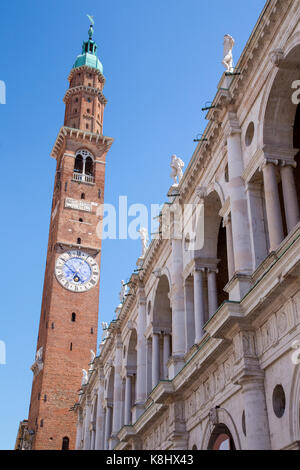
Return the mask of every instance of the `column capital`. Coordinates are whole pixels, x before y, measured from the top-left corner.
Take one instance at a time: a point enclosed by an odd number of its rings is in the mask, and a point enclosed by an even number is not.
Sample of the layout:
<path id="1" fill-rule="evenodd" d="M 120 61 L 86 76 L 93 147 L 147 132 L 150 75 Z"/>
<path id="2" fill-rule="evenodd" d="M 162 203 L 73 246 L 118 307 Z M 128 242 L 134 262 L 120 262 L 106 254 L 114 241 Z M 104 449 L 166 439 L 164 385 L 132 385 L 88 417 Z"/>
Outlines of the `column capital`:
<path id="1" fill-rule="evenodd" d="M 226 138 L 236 134 L 241 134 L 241 129 L 237 116 L 236 112 L 231 112 L 229 111 L 227 115 L 227 119 L 223 127 L 224 134 Z"/>
<path id="2" fill-rule="evenodd" d="M 279 161 L 278 159 L 274 159 L 269 157 L 264 157 L 263 161 L 262 162 L 259 167 L 259 171 L 261 172 L 262 171 L 266 168 L 267 165 L 272 165 L 277 166 L 279 165 Z"/>
<path id="3" fill-rule="evenodd" d="M 203 187 L 199 186 L 196 189 L 195 194 L 196 192 L 196 197 L 197 201 L 195 202 L 203 202 L 207 195 L 207 187 Z"/>

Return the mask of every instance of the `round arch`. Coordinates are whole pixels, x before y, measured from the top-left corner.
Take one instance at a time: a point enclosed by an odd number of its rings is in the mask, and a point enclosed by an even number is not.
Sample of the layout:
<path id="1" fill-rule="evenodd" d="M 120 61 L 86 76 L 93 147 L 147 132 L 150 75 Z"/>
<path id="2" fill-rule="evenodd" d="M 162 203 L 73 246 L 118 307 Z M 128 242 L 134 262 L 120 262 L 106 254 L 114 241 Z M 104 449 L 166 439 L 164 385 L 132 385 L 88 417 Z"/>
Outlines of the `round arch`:
<path id="1" fill-rule="evenodd" d="M 300 78 L 297 66 L 300 60 L 300 43 L 293 40 L 280 63 L 280 68 L 274 68 L 270 75 L 262 101 L 259 116 L 260 127 L 259 130 L 259 142 L 262 147 L 266 146 L 270 148 L 272 153 L 272 148 L 282 149 L 285 151 L 293 151 L 293 128 L 295 120 L 297 106 L 292 100 L 292 95 L 294 91 L 292 88 L 292 83 Z"/>
<path id="2" fill-rule="evenodd" d="M 242 450 L 241 443 L 237 428 L 233 419 L 229 412 L 225 409 L 221 408 L 218 411 L 219 424 L 220 422 L 228 431 L 230 436 L 231 436 L 234 443 L 235 450 Z M 201 449 L 204 450 L 208 450 L 209 446 L 211 442 L 212 435 L 215 430 L 216 429 L 212 429 L 212 425 L 210 421 L 208 421 L 204 432 Z M 213 427 L 216 428 L 216 426 Z"/>
<path id="3" fill-rule="evenodd" d="M 166 329 L 171 331 L 172 327 L 172 313 L 171 309 L 169 296 L 170 290 L 170 283 L 168 278 L 164 273 L 159 279 L 155 291 L 155 295 L 153 305 L 153 326 Z"/>

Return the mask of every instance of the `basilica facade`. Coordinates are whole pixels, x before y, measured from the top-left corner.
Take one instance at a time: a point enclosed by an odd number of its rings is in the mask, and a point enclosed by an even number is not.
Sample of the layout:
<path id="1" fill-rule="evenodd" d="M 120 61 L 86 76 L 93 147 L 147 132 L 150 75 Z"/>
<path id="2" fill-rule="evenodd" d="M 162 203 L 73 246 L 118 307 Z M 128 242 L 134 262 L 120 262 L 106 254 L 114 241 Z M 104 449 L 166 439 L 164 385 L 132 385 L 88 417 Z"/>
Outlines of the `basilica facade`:
<path id="1" fill-rule="evenodd" d="M 108 325 L 99 355 L 85 365 L 88 372 L 84 378 L 74 412 L 77 416 L 76 448 L 121 450 L 172 449 L 225 450 L 300 449 L 300 370 L 299 361 L 300 319 L 300 109 L 299 105 L 300 23 L 300 0 L 269 0 L 266 4 L 239 60 L 233 69 L 230 57 L 224 57 L 225 72 L 218 85 L 218 90 L 207 115 L 208 125 L 178 185 L 169 189 L 170 237 L 156 236 L 138 261 L 138 268 L 132 275 L 122 303 L 117 310 L 117 318 Z M 203 244 L 193 247 L 193 237 L 184 223 L 180 232 L 176 226 L 176 212 L 186 205 L 202 206 Z"/>

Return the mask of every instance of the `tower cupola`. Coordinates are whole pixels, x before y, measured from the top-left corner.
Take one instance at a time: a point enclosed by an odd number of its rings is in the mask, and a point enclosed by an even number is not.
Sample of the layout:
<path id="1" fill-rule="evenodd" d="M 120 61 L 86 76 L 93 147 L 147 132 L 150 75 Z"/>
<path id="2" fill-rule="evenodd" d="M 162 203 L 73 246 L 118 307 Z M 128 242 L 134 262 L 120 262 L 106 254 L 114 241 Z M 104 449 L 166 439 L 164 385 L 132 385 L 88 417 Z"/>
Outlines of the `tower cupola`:
<path id="1" fill-rule="evenodd" d="M 97 50 L 98 46 L 93 39 L 94 27 L 94 22 L 93 18 L 88 15 L 91 22 L 90 27 L 88 33 L 89 39 L 83 42 L 82 49 L 82 54 L 78 55 L 73 68 L 77 68 L 82 66 L 86 66 L 94 68 L 100 71 L 103 76 L 103 66 L 98 57 L 97 56 Z"/>

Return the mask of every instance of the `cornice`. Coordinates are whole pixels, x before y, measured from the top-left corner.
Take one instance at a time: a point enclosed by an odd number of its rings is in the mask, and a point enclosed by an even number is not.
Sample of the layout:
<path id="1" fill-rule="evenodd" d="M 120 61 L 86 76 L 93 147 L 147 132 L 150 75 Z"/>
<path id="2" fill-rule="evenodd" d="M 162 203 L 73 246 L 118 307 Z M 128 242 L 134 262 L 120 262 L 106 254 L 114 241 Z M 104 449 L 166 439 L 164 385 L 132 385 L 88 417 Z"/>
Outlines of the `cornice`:
<path id="1" fill-rule="evenodd" d="M 100 149 L 106 152 L 109 150 L 114 140 L 113 138 L 103 136 L 103 135 L 72 128 L 66 126 L 62 126 L 59 132 L 52 150 L 50 156 L 57 159 L 60 153 L 67 138 L 72 138 L 79 141 L 83 144 L 85 143 L 91 143 L 95 145 Z"/>
<path id="2" fill-rule="evenodd" d="M 85 71 L 89 73 L 91 73 L 98 76 L 103 84 L 106 82 L 105 78 L 101 72 L 93 67 L 88 67 L 90 66 L 83 65 L 83 66 L 75 68 L 72 69 L 68 77 L 68 81 L 70 82 L 72 80 L 73 76 L 79 72 L 83 72 Z"/>
<path id="3" fill-rule="evenodd" d="M 82 85 L 74 87 L 68 89 L 64 96 L 63 101 L 66 105 L 68 100 L 68 99 L 75 94 L 85 91 L 98 97 L 100 102 L 105 105 L 107 104 L 107 101 L 105 97 L 101 91 L 97 88 Z"/>

